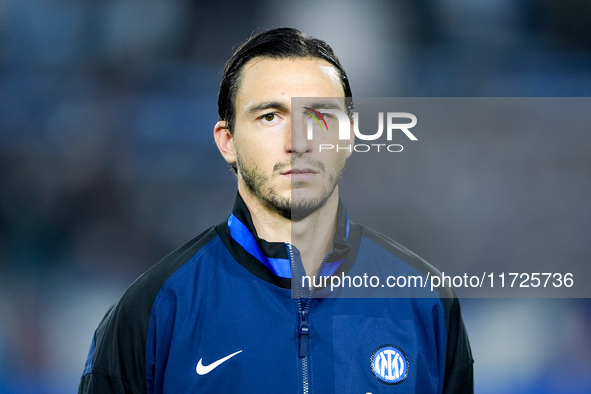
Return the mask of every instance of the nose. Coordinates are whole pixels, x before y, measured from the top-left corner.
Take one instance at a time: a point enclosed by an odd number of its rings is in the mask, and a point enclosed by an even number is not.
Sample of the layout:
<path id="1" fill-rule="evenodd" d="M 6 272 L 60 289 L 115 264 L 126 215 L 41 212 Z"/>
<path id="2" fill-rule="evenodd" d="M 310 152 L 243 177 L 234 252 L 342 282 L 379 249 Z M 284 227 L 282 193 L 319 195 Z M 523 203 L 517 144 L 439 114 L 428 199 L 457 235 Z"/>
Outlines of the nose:
<path id="1" fill-rule="evenodd" d="M 286 152 L 291 155 L 295 155 L 300 156 L 307 153 L 312 153 L 313 149 L 312 141 L 308 139 L 306 124 L 303 119 L 293 119 L 290 121 L 289 130 L 287 134 L 286 148 Z"/>

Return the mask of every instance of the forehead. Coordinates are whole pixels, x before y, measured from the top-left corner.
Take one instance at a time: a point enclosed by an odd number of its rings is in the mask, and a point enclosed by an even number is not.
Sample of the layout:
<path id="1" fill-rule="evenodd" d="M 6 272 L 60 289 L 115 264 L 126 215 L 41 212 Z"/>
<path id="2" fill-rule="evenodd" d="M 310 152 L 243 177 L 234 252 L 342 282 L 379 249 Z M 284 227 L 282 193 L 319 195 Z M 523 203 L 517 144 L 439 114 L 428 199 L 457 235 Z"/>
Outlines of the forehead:
<path id="1" fill-rule="evenodd" d="M 244 65 L 241 75 L 241 80 L 236 99 L 236 108 L 238 112 L 248 104 L 261 100 L 270 100 L 287 101 L 293 97 L 343 97 L 344 93 L 339 72 L 333 65 L 323 59 L 313 58 L 278 59 L 274 58 L 259 57 L 252 59 Z"/>

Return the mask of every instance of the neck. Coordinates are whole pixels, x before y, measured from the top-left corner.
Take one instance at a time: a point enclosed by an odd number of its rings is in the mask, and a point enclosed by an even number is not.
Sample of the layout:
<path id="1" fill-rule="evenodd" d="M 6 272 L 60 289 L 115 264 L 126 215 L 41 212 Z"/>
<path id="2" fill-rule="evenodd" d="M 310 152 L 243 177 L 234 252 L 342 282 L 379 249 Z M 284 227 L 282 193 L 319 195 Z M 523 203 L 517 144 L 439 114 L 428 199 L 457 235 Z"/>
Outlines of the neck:
<path id="1" fill-rule="evenodd" d="M 259 199 L 251 194 L 243 185 L 239 184 L 239 192 L 250 212 L 254 226 L 259 237 L 269 242 L 280 242 L 289 243 L 297 247 L 300 252 L 305 270 L 307 275 L 311 276 L 315 275 L 321 263 L 325 257 L 333 248 L 333 241 L 336 230 L 338 203 L 338 185 L 324 206 L 304 219 L 297 221 L 287 219 L 263 205 Z"/>

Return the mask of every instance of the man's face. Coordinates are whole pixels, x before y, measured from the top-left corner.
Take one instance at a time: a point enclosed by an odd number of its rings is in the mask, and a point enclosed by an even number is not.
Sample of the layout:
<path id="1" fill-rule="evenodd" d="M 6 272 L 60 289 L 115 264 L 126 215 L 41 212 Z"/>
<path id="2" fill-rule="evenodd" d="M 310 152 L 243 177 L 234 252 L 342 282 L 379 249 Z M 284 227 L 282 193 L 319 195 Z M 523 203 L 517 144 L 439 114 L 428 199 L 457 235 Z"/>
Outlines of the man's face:
<path id="1" fill-rule="evenodd" d="M 265 207 L 293 220 L 301 220 L 323 206 L 335 190 L 349 153 L 347 150 L 318 152 L 319 143 L 331 143 L 336 146 L 339 142 L 337 132 L 322 136 L 311 141 L 307 140 L 305 108 L 291 108 L 291 97 L 343 97 L 344 93 L 337 70 L 328 62 L 314 58 L 279 59 L 265 58 L 255 58 L 248 62 L 242 70 L 242 80 L 236 98 L 236 114 L 234 130 L 234 144 L 238 169 L 239 186 L 257 198 Z"/>

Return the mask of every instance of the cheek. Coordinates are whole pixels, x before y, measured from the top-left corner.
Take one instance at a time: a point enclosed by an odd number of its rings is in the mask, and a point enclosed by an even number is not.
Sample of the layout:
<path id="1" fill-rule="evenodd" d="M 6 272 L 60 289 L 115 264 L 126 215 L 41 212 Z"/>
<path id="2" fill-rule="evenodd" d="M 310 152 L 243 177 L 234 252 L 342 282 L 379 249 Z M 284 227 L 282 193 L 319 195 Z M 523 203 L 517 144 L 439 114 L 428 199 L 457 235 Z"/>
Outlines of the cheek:
<path id="1" fill-rule="evenodd" d="M 236 149 L 239 157 L 242 163 L 250 167 L 255 166 L 259 167 L 261 170 L 265 171 L 271 164 L 271 167 L 274 163 L 269 164 L 272 161 L 269 154 L 269 148 L 263 141 L 250 141 L 247 143 L 238 143 Z"/>
<path id="2" fill-rule="evenodd" d="M 345 162 L 348 156 L 348 152 L 346 151 L 339 151 L 338 155 L 336 155 L 335 160 L 336 166 L 340 167 L 340 166 L 344 165 Z"/>
<path id="3" fill-rule="evenodd" d="M 325 164 L 327 173 L 334 170 L 339 167 L 342 167 L 346 161 L 348 152 L 341 150 L 337 153 L 334 148 L 325 152 L 325 150 L 316 157 Z"/>

